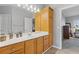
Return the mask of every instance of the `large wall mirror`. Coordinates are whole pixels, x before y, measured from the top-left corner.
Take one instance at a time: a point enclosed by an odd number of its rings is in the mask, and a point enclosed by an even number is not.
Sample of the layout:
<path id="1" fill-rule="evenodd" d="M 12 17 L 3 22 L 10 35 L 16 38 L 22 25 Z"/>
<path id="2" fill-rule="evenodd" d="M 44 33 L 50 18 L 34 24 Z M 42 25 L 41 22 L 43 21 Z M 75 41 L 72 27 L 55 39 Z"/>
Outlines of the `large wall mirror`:
<path id="1" fill-rule="evenodd" d="M 34 26 L 34 22 L 35 24 L 34 19 L 34 15 L 36 12 L 40 12 L 38 11 L 44 7 L 46 6 L 42 4 L 35 4 L 37 5 L 33 4 L 27 4 L 29 5 L 23 4 L 0 4 L 0 34 L 8 34 L 13 33 L 24 32 L 28 33 L 26 32 L 34 32 L 35 31 Z M 33 8 L 33 9 L 32 10 L 32 8 Z"/>

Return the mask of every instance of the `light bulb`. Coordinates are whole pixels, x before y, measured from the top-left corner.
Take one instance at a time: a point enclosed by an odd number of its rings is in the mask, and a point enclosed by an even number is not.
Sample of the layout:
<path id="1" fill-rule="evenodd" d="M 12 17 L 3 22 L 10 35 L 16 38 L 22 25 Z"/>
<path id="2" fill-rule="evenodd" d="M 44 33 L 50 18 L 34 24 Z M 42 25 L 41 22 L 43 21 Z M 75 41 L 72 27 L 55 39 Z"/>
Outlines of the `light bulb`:
<path id="1" fill-rule="evenodd" d="M 18 7 L 21 7 L 21 4 L 17 4 Z"/>

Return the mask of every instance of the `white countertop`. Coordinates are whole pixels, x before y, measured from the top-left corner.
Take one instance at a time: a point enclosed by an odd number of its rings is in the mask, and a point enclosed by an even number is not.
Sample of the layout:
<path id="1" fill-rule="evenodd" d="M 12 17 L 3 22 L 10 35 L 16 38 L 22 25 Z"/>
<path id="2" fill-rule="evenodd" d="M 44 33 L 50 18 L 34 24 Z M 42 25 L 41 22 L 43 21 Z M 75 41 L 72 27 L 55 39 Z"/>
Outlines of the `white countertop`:
<path id="1" fill-rule="evenodd" d="M 8 45 L 17 43 L 21 42 L 32 39 L 37 38 L 41 36 L 49 35 L 48 34 L 48 32 L 31 32 L 33 33 L 28 33 L 23 35 L 22 37 L 10 39 L 2 42 L 0 42 L 0 47 L 3 47 Z M 29 35 L 30 34 L 32 35 Z"/>

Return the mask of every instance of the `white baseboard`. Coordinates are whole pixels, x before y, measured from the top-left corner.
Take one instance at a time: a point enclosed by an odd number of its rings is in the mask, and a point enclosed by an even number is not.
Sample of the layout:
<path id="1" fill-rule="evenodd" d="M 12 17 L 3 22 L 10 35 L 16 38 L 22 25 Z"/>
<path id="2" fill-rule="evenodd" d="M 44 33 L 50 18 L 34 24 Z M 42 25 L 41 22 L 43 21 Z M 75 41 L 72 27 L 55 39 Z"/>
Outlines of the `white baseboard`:
<path id="1" fill-rule="evenodd" d="M 58 49 L 63 49 L 57 46 L 51 46 Z"/>

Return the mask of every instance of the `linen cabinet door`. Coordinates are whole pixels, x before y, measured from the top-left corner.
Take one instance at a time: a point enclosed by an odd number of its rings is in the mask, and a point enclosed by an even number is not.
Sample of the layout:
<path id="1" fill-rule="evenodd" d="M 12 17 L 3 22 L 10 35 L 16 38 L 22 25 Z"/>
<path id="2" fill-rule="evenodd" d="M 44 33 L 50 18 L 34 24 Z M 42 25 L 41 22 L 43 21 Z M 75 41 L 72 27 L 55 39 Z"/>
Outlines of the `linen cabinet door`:
<path id="1" fill-rule="evenodd" d="M 34 39 L 30 40 L 29 40 L 25 42 L 25 54 L 35 54 L 36 52 L 36 40 Z"/>
<path id="2" fill-rule="evenodd" d="M 49 27 L 48 23 L 49 25 L 48 13 L 48 8 L 47 10 L 46 8 L 42 10 L 41 13 L 41 31 L 49 32 L 47 31 L 49 31 Z"/>

